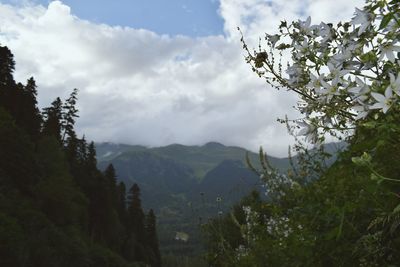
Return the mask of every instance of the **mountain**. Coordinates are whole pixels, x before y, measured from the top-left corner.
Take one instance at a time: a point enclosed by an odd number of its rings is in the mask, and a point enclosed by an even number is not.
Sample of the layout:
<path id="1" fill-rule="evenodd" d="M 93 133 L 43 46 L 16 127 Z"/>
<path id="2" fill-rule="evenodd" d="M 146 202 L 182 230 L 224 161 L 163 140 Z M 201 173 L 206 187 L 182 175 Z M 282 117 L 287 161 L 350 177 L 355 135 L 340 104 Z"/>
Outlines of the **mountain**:
<path id="1" fill-rule="evenodd" d="M 198 194 L 202 191 L 209 200 L 218 196 L 224 198 L 228 206 L 237 201 L 257 185 L 258 177 L 246 167 L 246 153 L 254 164 L 258 166 L 258 155 L 239 147 L 229 146 L 214 142 L 210 142 L 202 146 L 189 146 L 174 144 L 162 147 L 148 148 L 141 146 L 107 143 L 100 143 L 96 144 L 98 164 L 99 168 L 104 170 L 109 164 L 113 164 L 116 170 L 120 181 L 124 182 L 128 188 L 135 182 L 142 188 L 142 199 L 145 207 L 159 210 L 164 206 L 170 206 L 174 200 L 192 202 L 198 201 Z M 282 170 L 286 170 L 289 166 L 289 159 L 270 157 L 270 161 L 272 165 Z"/>
<path id="2" fill-rule="evenodd" d="M 195 177 L 200 180 L 205 176 L 207 172 L 214 168 L 220 163 L 225 160 L 236 160 L 245 162 L 246 153 L 249 153 L 249 159 L 257 165 L 258 159 L 258 154 L 249 151 L 243 148 L 232 146 L 228 146 L 215 142 L 209 142 L 202 146 L 187 146 L 178 144 L 174 144 L 162 147 L 148 148 L 143 146 L 106 143 L 97 143 L 96 145 L 98 162 L 112 162 L 114 159 L 118 161 L 120 156 L 132 155 L 138 152 L 146 152 L 166 158 L 185 165 L 192 169 Z M 289 160 L 286 158 L 282 158 L 270 157 L 270 161 L 272 165 L 280 169 L 287 169 Z"/>
<path id="3" fill-rule="evenodd" d="M 223 211 L 228 210 L 230 206 L 254 189 L 262 190 L 258 184 L 259 178 L 245 166 L 246 152 L 253 163 L 257 165 L 259 155 L 239 147 L 229 146 L 214 142 L 210 142 L 202 146 L 189 146 L 174 144 L 162 147 L 148 148 L 143 146 L 108 143 L 96 143 L 98 166 L 103 171 L 109 164 L 113 164 L 116 170 L 119 181 L 123 181 L 129 189 L 135 182 L 140 186 L 142 202 L 145 209 L 153 208 L 158 218 L 160 246 L 163 250 L 177 254 L 194 254 L 199 248 L 200 232 L 197 226 L 201 220 L 205 221 Z M 271 164 L 283 169 L 288 167 L 288 159 L 271 158 Z M 190 236 L 183 246 L 181 241 L 175 241 L 175 232 L 184 232 Z M 217 204 L 216 198 L 221 199 Z"/>
<path id="4" fill-rule="evenodd" d="M 246 167 L 246 153 L 254 166 L 259 167 L 259 155 L 242 148 L 233 146 L 228 146 L 215 142 L 210 142 L 202 146 L 189 146 L 174 144 L 162 147 L 147 148 L 143 146 L 107 143 L 96 143 L 98 167 L 103 170 L 111 163 L 115 167 L 119 181 L 123 181 L 128 189 L 134 182 L 140 186 L 142 195 L 142 202 L 145 209 L 151 208 L 155 210 L 158 220 L 159 237 L 161 249 L 165 252 L 181 255 L 197 254 L 200 247 L 200 230 L 198 225 L 221 212 L 225 212 L 236 202 L 253 190 L 263 191 L 258 176 Z M 283 172 L 291 166 L 288 158 L 278 158 L 269 156 L 270 164 Z M 174 240 L 176 232 L 188 234 L 189 238 L 183 245 L 181 241 Z M 332 153 L 344 145 L 328 145 L 326 151 Z"/>
<path id="5" fill-rule="evenodd" d="M 237 202 L 245 195 L 249 194 L 252 189 L 260 189 L 260 180 L 258 176 L 244 165 L 242 161 L 236 160 L 225 160 L 207 173 L 197 187 L 198 192 L 204 192 L 207 199 L 214 200 L 219 197 L 221 197 L 223 201 L 227 200 L 230 202 Z"/>

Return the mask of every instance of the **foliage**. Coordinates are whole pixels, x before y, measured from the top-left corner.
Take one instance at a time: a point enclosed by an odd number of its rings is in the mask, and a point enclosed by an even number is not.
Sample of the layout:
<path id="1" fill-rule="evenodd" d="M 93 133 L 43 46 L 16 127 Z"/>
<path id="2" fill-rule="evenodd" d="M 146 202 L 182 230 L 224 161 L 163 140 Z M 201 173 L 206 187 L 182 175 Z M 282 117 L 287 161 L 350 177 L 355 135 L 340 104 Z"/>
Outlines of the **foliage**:
<path id="1" fill-rule="evenodd" d="M 328 134 L 341 138 L 345 137 L 349 145 L 332 166 L 328 167 L 323 163 L 324 152 L 312 153 L 301 145 L 297 146 L 300 161 L 293 163 L 293 169 L 284 174 L 271 167 L 264 153 L 260 152 L 261 169 L 256 171 L 266 186 L 268 200 L 243 202 L 228 215 L 209 224 L 207 234 L 209 263 L 215 266 L 396 266 L 400 261 L 400 237 L 399 233 L 400 217 L 399 187 L 400 181 L 399 151 L 400 147 L 400 66 L 400 45 L 400 1 L 371 0 L 367 2 L 363 9 L 357 9 L 352 20 L 344 23 L 311 25 L 311 19 L 289 23 L 283 21 L 279 28 L 280 34 L 272 35 L 266 34 L 266 50 L 260 42 L 259 50 L 252 53 L 242 37 L 248 61 L 256 73 L 275 88 L 284 88 L 299 94 L 298 110 L 305 116 L 300 120 L 281 120 L 288 124 L 289 131 L 313 143 L 322 143 Z M 214 231 L 217 225 L 222 231 Z M 284 60 L 288 54 L 290 59 Z"/>
<path id="2" fill-rule="evenodd" d="M 31 77 L 25 85 L 14 82 L 13 73 L 15 65 L 11 51 L 6 47 L 0 47 L 0 266 L 31 266 L 35 267 L 56 266 L 104 266 L 121 267 L 150 265 L 159 267 L 161 263 L 156 232 L 156 219 L 153 213 L 146 233 L 144 219 L 128 212 L 125 196 L 125 186 L 117 183 L 115 170 L 111 164 L 104 174 L 96 168 L 96 153 L 93 142 L 88 144 L 84 137 L 77 138 L 74 128 L 75 120 L 78 116 L 76 106 L 77 92 L 75 88 L 66 102 L 58 98 L 40 114 L 37 104 L 37 93 L 35 80 Z M 131 220 L 139 222 L 139 226 L 130 224 Z M 139 195 L 136 208 L 141 209 Z"/>

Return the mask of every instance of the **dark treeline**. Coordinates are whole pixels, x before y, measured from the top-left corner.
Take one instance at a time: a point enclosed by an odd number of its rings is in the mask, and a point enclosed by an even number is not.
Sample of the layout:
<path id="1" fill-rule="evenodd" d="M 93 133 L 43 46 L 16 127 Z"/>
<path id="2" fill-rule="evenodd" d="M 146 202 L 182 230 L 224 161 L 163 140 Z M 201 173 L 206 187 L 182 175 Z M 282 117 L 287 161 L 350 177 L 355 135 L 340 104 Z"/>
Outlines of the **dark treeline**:
<path id="1" fill-rule="evenodd" d="M 73 90 L 69 98 L 64 101 L 58 98 L 41 112 L 37 106 L 37 90 L 34 78 L 30 78 L 25 85 L 14 81 L 13 74 L 15 63 L 9 48 L 0 46 L 0 266 L 28 266 L 32 267 L 59 266 L 138 266 L 142 265 L 161 266 L 161 262 L 156 231 L 156 217 L 151 209 L 146 216 L 141 206 L 139 187 L 135 184 L 127 191 L 123 183 L 117 183 L 115 168 L 110 164 L 103 174 L 96 168 L 96 152 L 93 143 L 88 143 L 84 137 L 78 138 L 74 130 L 75 121 L 78 116 L 76 107 L 77 89 Z"/>

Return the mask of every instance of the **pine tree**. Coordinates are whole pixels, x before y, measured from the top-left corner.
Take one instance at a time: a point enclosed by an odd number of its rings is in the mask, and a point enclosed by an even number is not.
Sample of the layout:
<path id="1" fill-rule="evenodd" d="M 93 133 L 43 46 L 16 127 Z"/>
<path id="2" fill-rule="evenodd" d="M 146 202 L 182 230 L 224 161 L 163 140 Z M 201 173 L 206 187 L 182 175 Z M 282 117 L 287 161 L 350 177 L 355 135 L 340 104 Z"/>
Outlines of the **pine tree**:
<path id="1" fill-rule="evenodd" d="M 4 47 L 0 46 L 0 87 L 14 86 L 15 82 L 13 77 L 13 73 L 15 69 L 15 63 L 13 55 L 9 49 L 5 45 Z"/>
<path id="2" fill-rule="evenodd" d="M 16 120 L 17 116 L 17 112 L 19 108 L 19 104 L 21 90 L 17 87 L 23 87 L 22 85 L 18 86 L 15 82 L 13 77 L 13 73 L 15 68 L 15 63 L 13 55 L 10 50 L 6 47 L 0 47 L 0 106 L 2 107 Z"/>
<path id="3" fill-rule="evenodd" d="M 63 123 L 62 121 L 63 128 L 63 132 L 62 141 L 64 142 L 67 137 L 70 137 L 75 136 L 74 127 L 75 122 L 75 118 L 78 118 L 78 110 L 76 107 L 78 89 L 75 88 L 68 99 L 66 99 L 65 103 L 63 106 Z"/>
<path id="4" fill-rule="evenodd" d="M 126 187 L 124 183 L 122 182 L 120 182 L 117 187 L 117 210 L 121 224 L 122 224 L 126 229 L 128 224 L 127 219 L 128 218 L 126 204 Z"/>
<path id="5" fill-rule="evenodd" d="M 139 187 L 136 183 L 130 188 L 128 196 L 128 212 L 130 227 L 131 231 L 137 236 L 139 236 L 143 234 L 144 226 L 144 213 L 141 206 L 140 191 Z"/>
<path id="6" fill-rule="evenodd" d="M 111 164 L 109 164 L 104 172 L 104 175 L 106 179 L 106 182 L 110 192 L 111 201 L 113 206 L 117 211 L 118 213 L 118 199 L 117 182 L 117 178 L 114 166 Z"/>
<path id="7" fill-rule="evenodd" d="M 144 244 L 145 242 L 145 232 L 144 221 L 145 217 L 141 205 L 140 194 L 140 190 L 139 186 L 135 183 L 129 190 L 128 199 L 128 207 L 127 230 L 128 238 L 126 244 L 125 251 L 125 255 L 129 260 L 144 261 L 146 259 L 145 255 L 146 253 Z"/>
<path id="8" fill-rule="evenodd" d="M 117 182 L 117 178 L 114 166 L 112 165 L 114 164 L 109 164 L 105 170 L 104 173 L 105 176 L 109 182 L 110 186 L 116 186 Z"/>
<path id="9" fill-rule="evenodd" d="M 97 170 L 97 165 L 96 152 L 94 144 L 94 142 L 92 142 L 88 145 L 87 152 L 87 165 L 90 170 Z"/>
<path id="10" fill-rule="evenodd" d="M 161 266 L 161 255 L 159 249 L 157 232 L 156 231 L 156 217 L 153 210 L 151 208 L 150 210 L 146 217 L 146 223 L 145 227 L 146 233 L 146 242 L 149 249 L 150 250 L 148 254 L 148 263 L 150 263 L 152 267 L 157 267 Z"/>
<path id="11" fill-rule="evenodd" d="M 37 88 L 35 80 L 31 76 L 31 78 L 27 80 L 27 84 L 23 88 L 23 95 L 21 101 L 20 110 L 21 108 L 19 122 L 17 121 L 21 126 L 25 128 L 27 132 L 31 137 L 33 141 L 37 141 L 39 135 L 42 122 L 42 118 L 39 110 L 37 106 Z"/>
<path id="12" fill-rule="evenodd" d="M 61 143 L 62 122 L 63 116 L 62 106 L 63 106 L 61 99 L 58 96 L 52 103 L 50 107 L 45 108 L 43 112 L 43 115 L 45 119 L 43 126 L 43 130 L 42 131 L 43 135 L 49 136 L 53 136 Z"/>

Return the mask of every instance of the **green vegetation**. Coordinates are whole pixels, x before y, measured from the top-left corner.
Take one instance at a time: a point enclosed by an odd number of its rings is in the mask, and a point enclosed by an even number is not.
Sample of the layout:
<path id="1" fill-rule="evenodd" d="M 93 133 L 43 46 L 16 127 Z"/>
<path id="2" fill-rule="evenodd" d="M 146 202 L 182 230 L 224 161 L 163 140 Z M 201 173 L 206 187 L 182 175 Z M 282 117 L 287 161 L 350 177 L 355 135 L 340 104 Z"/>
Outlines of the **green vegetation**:
<path id="1" fill-rule="evenodd" d="M 99 153 L 99 168 L 103 169 L 111 163 L 118 172 L 118 179 L 128 186 L 137 183 L 142 188 L 143 206 L 148 209 L 153 208 L 158 218 L 158 232 L 160 243 L 160 249 L 169 262 L 174 262 L 173 257 L 177 257 L 181 263 L 187 261 L 193 263 L 193 259 L 204 253 L 202 243 L 200 224 L 217 215 L 220 210 L 227 210 L 234 203 L 251 191 L 257 184 L 258 180 L 257 176 L 245 167 L 244 161 L 247 150 L 234 147 L 229 147 L 214 143 L 209 143 L 202 147 L 196 146 L 170 145 L 166 147 L 152 148 L 104 143 L 95 145 Z M 195 158 L 202 158 L 210 167 L 201 181 L 195 176 L 192 168 L 196 163 Z M 177 231 L 188 234 L 188 240 L 184 241 L 175 239 Z M 217 197 L 221 197 L 223 201 L 216 203 Z M 214 153 L 216 145 L 219 153 Z M 187 155 L 193 155 L 185 161 Z M 235 161 L 238 157 L 242 161 Z M 287 158 L 281 160 L 287 162 Z"/>
<path id="2" fill-rule="evenodd" d="M 277 35 L 266 35 L 266 49 L 261 43 L 258 51 L 251 52 L 243 39 L 243 45 L 248 54 L 247 59 L 256 73 L 274 87 L 287 89 L 299 95 L 298 109 L 305 117 L 296 121 L 283 120 L 291 132 L 315 143 L 323 142 L 327 134 L 346 139 L 349 145 L 345 151 L 339 154 L 338 160 L 330 167 L 323 163 L 327 156 L 322 149 L 311 152 L 304 148 L 301 138 L 297 137 L 298 164 L 286 173 L 279 172 L 271 166 L 261 150 L 259 160 L 262 167 L 253 169 L 264 183 L 269 200 L 262 200 L 256 192 L 245 198 L 228 215 L 213 220 L 204 227 L 206 235 L 208 263 L 212 266 L 399 266 L 400 258 L 400 176 L 400 112 L 400 56 L 399 52 L 400 31 L 400 10 L 399 1 L 370 0 L 362 10 L 357 9 L 355 17 L 348 23 L 311 25 L 311 19 L 290 23 L 282 22 Z M 286 53 L 292 57 L 286 63 L 284 57 L 276 59 L 276 54 L 281 56 Z M 283 66 L 287 66 L 287 75 L 283 74 Z"/>
<path id="3" fill-rule="evenodd" d="M 195 257 L 204 253 L 201 229 L 200 225 L 217 216 L 221 212 L 227 212 L 231 206 L 255 189 L 263 193 L 259 177 L 246 166 L 246 152 L 253 163 L 258 159 L 258 155 L 238 147 L 225 146 L 218 143 L 213 142 L 200 146 L 169 145 L 165 147 L 149 148 L 119 144 L 103 143 L 95 144 L 98 152 L 99 168 L 103 169 L 111 163 L 118 172 L 118 179 L 130 187 L 134 183 L 139 184 L 142 190 L 143 200 L 143 206 L 148 209 L 153 208 L 157 215 L 159 223 L 158 231 L 161 251 L 171 260 L 173 256 L 178 257 Z M 270 158 L 271 165 L 283 171 L 290 168 L 290 160 L 286 158 Z M 325 149 L 333 153 L 344 146 L 342 144 L 329 144 Z M 189 235 L 188 241 L 175 240 L 176 232 L 183 232 Z M 195 170 L 202 169 L 205 174 L 200 177 L 196 177 Z M 293 156 L 293 161 L 296 162 L 297 158 Z M 184 258 L 179 262 L 185 262 Z M 261 167 L 260 163 L 256 166 Z"/>
<path id="4" fill-rule="evenodd" d="M 14 64 L 13 55 L 7 47 L 0 47 L 0 266 L 14 267 L 27 266 L 38 267 L 53 266 L 108 266 L 112 267 L 125 266 L 161 266 L 161 259 L 156 231 L 156 218 L 152 210 L 145 216 L 141 206 L 139 187 L 135 183 L 130 189 L 127 202 L 125 195 L 125 185 L 117 182 L 115 168 L 109 164 L 103 173 L 97 169 L 96 153 L 93 142 L 88 144 L 84 138 L 78 138 L 74 130 L 75 119 L 78 117 L 76 108 L 77 90 L 73 90 L 69 98 L 64 101 L 58 98 L 41 113 L 37 107 L 36 97 L 37 93 L 34 79 L 30 78 L 25 85 L 15 82 L 13 78 Z"/>

